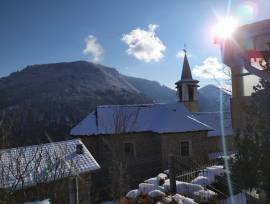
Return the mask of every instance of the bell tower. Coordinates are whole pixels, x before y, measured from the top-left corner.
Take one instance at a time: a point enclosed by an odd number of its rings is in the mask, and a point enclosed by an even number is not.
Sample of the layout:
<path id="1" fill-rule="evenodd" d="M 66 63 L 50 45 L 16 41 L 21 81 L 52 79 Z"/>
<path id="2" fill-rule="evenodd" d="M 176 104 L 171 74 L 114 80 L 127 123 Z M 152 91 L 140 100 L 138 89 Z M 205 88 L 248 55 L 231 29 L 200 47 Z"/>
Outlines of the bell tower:
<path id="1" fill-rule="evenodd" d="M 192 112 L 197 112 L 198 110 L 198 89 L 197 91 L 199 81 L 198 80 L 194 80 L 192 77 L 191 71 L 187 56 L 187 52 L 185 48 L 184 51 L 184 58 L 182 72 L 181 80 L 180 80 L 175 83 L 177 90 L 177 97 L 178 101 L 184 103 L 187 108 Z"/>

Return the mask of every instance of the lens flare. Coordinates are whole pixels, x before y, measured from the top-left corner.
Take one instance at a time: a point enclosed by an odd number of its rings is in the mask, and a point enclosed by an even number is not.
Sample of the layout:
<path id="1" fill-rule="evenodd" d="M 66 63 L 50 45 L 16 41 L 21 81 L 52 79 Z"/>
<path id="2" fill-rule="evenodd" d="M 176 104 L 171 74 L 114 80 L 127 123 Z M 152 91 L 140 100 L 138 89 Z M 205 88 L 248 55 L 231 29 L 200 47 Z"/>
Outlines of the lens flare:
<path id="1" fill-rule="evenodd" d="M 255 2 L 247 1 L 243 3 L 238 6 L 237 12 L 237 16 L 239 16 L 239 18 L 243 23 L 247 23 L 251 21 L 256 17 L 258 10 L 257 4 Z"/>
<path id="2" fill-rule="evenodd" d="M 221 18 L 219 19 L 217 24 L 214 26 L 213 31 L 213 35 L 214 37 L 222 40 L 223 39 L 225 39 L 230 38 L 237 27 L 238 25 L 238 21 L 232 17 L 228 17 L 224 18 Z"/>

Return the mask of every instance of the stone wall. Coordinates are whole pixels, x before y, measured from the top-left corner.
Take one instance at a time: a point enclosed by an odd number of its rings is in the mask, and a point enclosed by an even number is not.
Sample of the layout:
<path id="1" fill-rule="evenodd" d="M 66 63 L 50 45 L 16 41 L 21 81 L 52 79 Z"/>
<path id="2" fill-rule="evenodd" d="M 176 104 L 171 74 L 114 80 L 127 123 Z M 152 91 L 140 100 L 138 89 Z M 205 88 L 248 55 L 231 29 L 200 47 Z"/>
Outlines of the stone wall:
<path id="1" fill-rule="evenodd" d="M 192 160 L 203 161 L 207 160 L 207 131 L 201 131 L 199 132 L 193 132 L 166 134 L 158 134 L 150 132 L 127 134 L 110 135 L 86 136 L 81 138 L 83 142 L 101 166 L 101 170 L 93 176 L 94 185 L 97 191 L 93 197 L 100 197 L 110 199 L 114 194 L 117 198 L 117 192 L 113 192 L 116 190 L 123 191 L 122 193 L 129 189 L 135 188 L 141 182 L 146 179 L 154 176 L 167 169 L 167 158 L 169 153 L 173 153 L 179 155 L 180 142 L 188 140 L 191 142 L 191 154 L 189 158 L 192 158 Z M 134 156 L 129 156 L 125 155 L 125 143 L 131 143 L 134 147 Z"/>
<path id="2" fill-rule="evenodd" d="M 208 159 L 207 155 L 208 151 L 207 138 L 207 131 L 202 131 L 200 132 L 194 132 L 180 133 L 163 134 L 161 135 L 162 145 L 163 167 L 163 168 L 167 168 L 168 156 L 168 154 L 173 154 L 179 156 L 178 158 L 182 157 L 180 153 L 180 143 L 186 141 L 190 142 L 189 143 L 189 147 L 190 151 L 189 156 L 186 156 L 182 158 L 182 162 L 186 165 L 188 166 L 192 164 L 192 162 L 203 163 Z"/>

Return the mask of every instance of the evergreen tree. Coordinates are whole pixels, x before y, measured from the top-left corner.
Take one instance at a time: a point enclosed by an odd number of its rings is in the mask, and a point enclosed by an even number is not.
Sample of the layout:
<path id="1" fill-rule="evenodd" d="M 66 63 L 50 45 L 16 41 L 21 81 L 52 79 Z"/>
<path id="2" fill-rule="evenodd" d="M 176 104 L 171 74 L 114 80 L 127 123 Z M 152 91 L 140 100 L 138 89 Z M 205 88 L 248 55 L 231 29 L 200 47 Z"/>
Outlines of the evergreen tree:
<path id="1" fill-rule="evenodd" d="M 232 166 L 232 171 L 242 188 L 248 189 L 253 188 L 260 188 L 266 191 L 266 195 L 268 200 L 270 200 L 270 121 L 270 82 L 261 81 L 258 85 L 254 87 L 255 92 L 252 95 L 250 104 L 246 107 L 245 107 L 247 115 L 247 122 L 246 129 L 241 131 L 236 138 L 236 147 L 238 151 L 236 155 L 236 158 Z"/>

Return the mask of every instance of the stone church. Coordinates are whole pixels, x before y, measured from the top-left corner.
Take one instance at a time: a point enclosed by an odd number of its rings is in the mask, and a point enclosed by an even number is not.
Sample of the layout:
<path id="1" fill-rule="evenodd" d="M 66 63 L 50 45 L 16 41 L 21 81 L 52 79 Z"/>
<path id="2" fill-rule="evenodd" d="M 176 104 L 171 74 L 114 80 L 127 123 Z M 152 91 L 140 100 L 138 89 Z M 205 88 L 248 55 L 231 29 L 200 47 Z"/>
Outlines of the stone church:
<path id="1" fill-rule="evenodd" d="M 202 113 L 198 112 L 198 85 L 199 81 L 193 79 L 187 56 L 185 53 L 181 79 L 175 83 L 177 90 L 177 103 L 159 104 L 121 105 L 113 105 L 99 106 L 69 132 L 73 138 L 80 138 L 99 163 L 102 170 L 98 173 L 96 182 L 104 186 L 103 193 L 110 191 L 107 189 L 115 188 L 114 181 L 119 182 L 121 177 L 128 177 L 129 184 L 129 188 L 136 185 L 141 181 L 163 171 L 168 168 L 168 155 L 171 154 L 177 155 L 181 160 L 183 168 L 191 168 L 195 164 L 203 164 L 216 157 L 222 155 L 222 148 L 221 129 L 219 124 L 220 118 L 220 113 Z M 230 118 L 224 120 L 227 138 L 232 134 Z"/>

